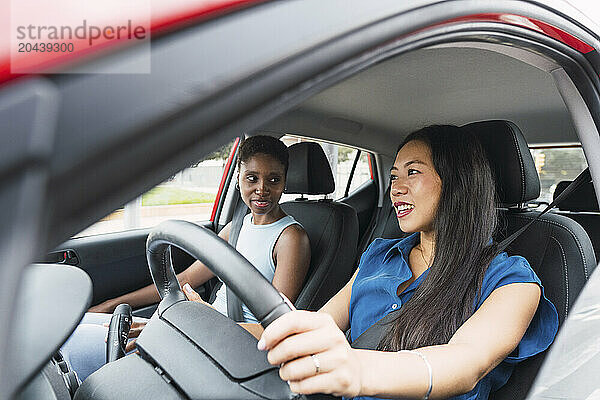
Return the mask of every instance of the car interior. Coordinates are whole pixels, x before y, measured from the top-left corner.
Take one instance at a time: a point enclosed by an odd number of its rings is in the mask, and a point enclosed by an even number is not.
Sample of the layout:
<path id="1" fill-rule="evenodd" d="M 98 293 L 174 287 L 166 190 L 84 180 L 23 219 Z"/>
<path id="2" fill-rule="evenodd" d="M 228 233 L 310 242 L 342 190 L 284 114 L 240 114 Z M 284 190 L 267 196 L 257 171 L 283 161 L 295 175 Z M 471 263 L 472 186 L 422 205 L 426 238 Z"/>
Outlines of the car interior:
<path id="1" fill-rule="evenodd" d="M 407 134 L 428 124 L 454 124 L 470 130 L 481 140 L 495 176 L 501 225 L 495 240 L 500 241 L 539 215 L 544 206 L 536 202 L 541 191 L 538 170 L 529 149 L 530 145 L 580 146 L 583 127 L 590 122 L 572 110 L 584 107 L 580 95 L 570 96 L 577 90 L 562 66 L 544 55 L 501 44 L 470 41 L 460 41 L 429 46 L 383 60 L 315 94 L 294 107 L 240 135 L 268 134 L 277 137 L 288 135 L 351 146 L 369 154 L 372 178 L 340 199 L 331 197 L 337 183 L 321 146 L 308 141 L 289 146 L 290 160 L 286 193 L 300 196 L 282 204 L 282 208 L 302 224 L 310 238 L 312 259 L 304 287 L 294 306 L 317 311 L 353 274 L 363 251 L 376 238 L 403 238 L 389 199 L 389 172 L 398 145 Z M 51 362 L 25 368 L 40 371 L 21 391 L 20 398 L 93 399 L 113 399 L 131 396 L 151 399 L 208 398 L 297 398 L 280 382 L 275 369 L 254 353 L 243 353 L 244 364 L 231 361 L 244 346 L 240 345 L 226 355 L 220 355 L 230 339 L 251 347 L 253 339 L 236 327 L 233 322 L 204 309 L 183 305 L 162 311 L 166 322 L 149 325 L 137 344 L 140 352 L 106 365 L 81 384 L 56 354 Z M 525 256 L 540 277 L 547 297 L 555 304 L 561 325 L 595 268 L 600 255 L 600 212 L 591 181 L 537 220 L 507 248 L 507 253 Z M 91 279 L 90 305 L 153 283 L 146 259 L 146 241 L 151 231 L 160 237 L 155 228 L 73 238 L 55 247 L 42 262 L 61 262 L 85 272 Z M 545 352 L 518 365 L 508 383 L 490 398 L 497 399 L 524 399 L 544 359 Z M 223 176 L 227 184 L 220 199 L 220 212 L 213 221 L 190 221 L 216 232 L 232 219 L 234 189 L 231 183 L 232 169 Z M 189 242 L 195 232 L 171 248 L 173 271 L 183 271 L 206 248 Z M 185 316 L 195 312 L 207 322 L 203 332 L 186 323 Z M 230 332 L 211 344 L 205 339 L 212 329 Z M 198 290 L 207 300 L 214 288 L 213 282 Z M 157 306 L 133 311 L 135 315 L 152 315 Z M 569 182 L 559 182 L 553 194 L 555 198 Z M 178 365 L 178 354 L 188 354 L 186 361 Z M 196 375 L 181 365 L 195 365 Z M 40 397 L 40 393 L 52 392 L 55 397 Z M 242 272 L 236 277 L 244 285 Z M 53 353 L 51 346 L 41 354 Z"/>

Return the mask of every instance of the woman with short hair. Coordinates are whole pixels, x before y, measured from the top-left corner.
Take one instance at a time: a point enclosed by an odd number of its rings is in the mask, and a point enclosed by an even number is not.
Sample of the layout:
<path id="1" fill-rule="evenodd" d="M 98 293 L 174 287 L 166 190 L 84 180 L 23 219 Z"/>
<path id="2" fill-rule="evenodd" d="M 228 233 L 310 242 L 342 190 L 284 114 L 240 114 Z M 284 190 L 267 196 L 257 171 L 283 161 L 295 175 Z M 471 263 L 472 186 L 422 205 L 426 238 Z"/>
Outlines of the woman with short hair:
<path id="1" fill-rule="evenodd" d="M 294 302 L 301 291 L 310 263 L 310 245 L 308 237 L 301 225 L 281 209 L 279 202 L 284 190 L 288 165 L 288 150 L 284 143 L 274 137 L 260 135 L 247 138 L 241 143 L 237 160 L 238 172 L 236 186 L 243 201 L 250 210 L 250 214 L 245 216 L 235 248 L 262 273 L 281 293 Z M 106 301 L 90 309 L 75 332 L 62 348 L 63 354 L 82 381 L 105 363 L 105 347 L 106 326 L 110 319 L 110 314 L 118 304 L 126 303 L 135 308 L 158 302 L 160 298 L 155 285 L 148 286 Z M 187 298 L 205 303 L 192 288 L 199 286 L 215 276 L 202 262 L 196 261 L 177 276 Z M 257 332 L 259 322 L 246 306 L 242 304 L 243 326 L 251 332 Z M 207 304 L 227 316 L 226 287 L 222 285 L 212 305 Z M 147 322 L 144 318 L 136 318 L 130 332 L 130 338 L 137 337 Z M 228 241 L 232 223 L 230 222 L 218 234 L 223 239 Z M 131 340 L 127 347 L 128 352 L 135 347 Z"/>

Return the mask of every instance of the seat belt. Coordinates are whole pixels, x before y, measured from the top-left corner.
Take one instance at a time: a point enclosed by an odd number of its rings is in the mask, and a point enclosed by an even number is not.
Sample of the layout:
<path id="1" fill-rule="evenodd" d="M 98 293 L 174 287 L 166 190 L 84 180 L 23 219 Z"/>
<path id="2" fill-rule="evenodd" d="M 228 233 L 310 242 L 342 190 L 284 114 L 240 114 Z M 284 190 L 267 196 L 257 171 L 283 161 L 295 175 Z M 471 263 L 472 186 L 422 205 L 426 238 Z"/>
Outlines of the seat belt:
<path id="1" fill-rule="evenodd" d="M 582 185 L 591 182 L 591 175 L 588 167 L 579 174 L 544 210 L 529 222 L 518 230 L 502 241 L 498 246 L 498 251 L 502 252 L 521 234 L 544 214 L 554 207 Z M 376 349 L 387 330 L 386 328 L 391 324 L 401 309 L 399 309 L 389 313 L 374 324 L 361 334 L 356 340 L 351 343 L 351 347 L 359 349 Z"/>
<path id="2" fill-rule="evenodd" d="M 238 190 L 236 194 L 236 202 L 228 241 L 235 249 L 243 222 L 243 220 L 248 210 L 247 206 L 242 200 L 241 195 Z M 237 322 L 242 322 L 244 321 L 242 309 L 242 303 L 232 290 L 230 290 L 229 286 L 226 286 L 227 312 L 229 318 Z"/>

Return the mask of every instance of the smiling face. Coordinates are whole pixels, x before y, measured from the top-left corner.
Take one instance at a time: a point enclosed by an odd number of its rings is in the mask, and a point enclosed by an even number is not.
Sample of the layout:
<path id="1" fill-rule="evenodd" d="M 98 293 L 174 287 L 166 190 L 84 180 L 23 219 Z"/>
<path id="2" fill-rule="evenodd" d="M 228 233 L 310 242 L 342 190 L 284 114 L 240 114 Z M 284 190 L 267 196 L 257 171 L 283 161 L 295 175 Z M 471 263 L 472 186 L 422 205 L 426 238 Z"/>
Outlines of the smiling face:
<path id="1" fill-rule="evenodd" d="M 417 232 L 431 233 L 433 229 L 433 222 L 440 198 L 442 183 L 440 178 L 434 167 L 429 146 L 421 141 L 414 140 L 405 144 L 398 153 L 391 171 L 391 182 L 390 197 L 396 213 L 401 230 L 408 233 Z"/>
<path id="2" fill-rule="evenodd" d="M 266 154 L 258 153 L 253 156 L 245 162 L 241 162 L 238 181 L 242 198 L 244 202 L 250 209 L 253 214 L 255 224 L 265 224 L 273 222 L 280 218 L 283 214 L 278 204 L 285 187 L 285 168 L 283 164 L 272 156 Z"/>

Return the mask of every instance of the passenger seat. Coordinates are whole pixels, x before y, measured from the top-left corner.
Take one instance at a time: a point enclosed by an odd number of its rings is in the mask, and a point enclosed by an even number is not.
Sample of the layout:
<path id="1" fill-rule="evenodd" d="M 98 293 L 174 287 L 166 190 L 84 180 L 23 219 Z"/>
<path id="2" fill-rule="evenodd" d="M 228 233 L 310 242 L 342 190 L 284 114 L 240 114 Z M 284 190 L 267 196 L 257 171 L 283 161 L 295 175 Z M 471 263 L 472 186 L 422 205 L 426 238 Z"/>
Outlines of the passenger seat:
<path id="1" fill-rule="evenodd" d="M 303 226 L 309 237 L 311 249 L 311 261 L 305 284 L 295 303 L 298 309 L 318 310 L 349 281 L 353 273 L 358 241 L 358 218 L 355 209 L 344 203 L 327 199 L 311 200 L 301 197 L 293 201 L 282 203 L 281 207 L 287 214 L 291 215 Z M 305 195 L 325 195 L 334 192 L 335 184 L 329 163 L 320 145 L 313 142 L 295 143 L 289 147 L 289 167 L 287 176 L 285 193 Z"/>

